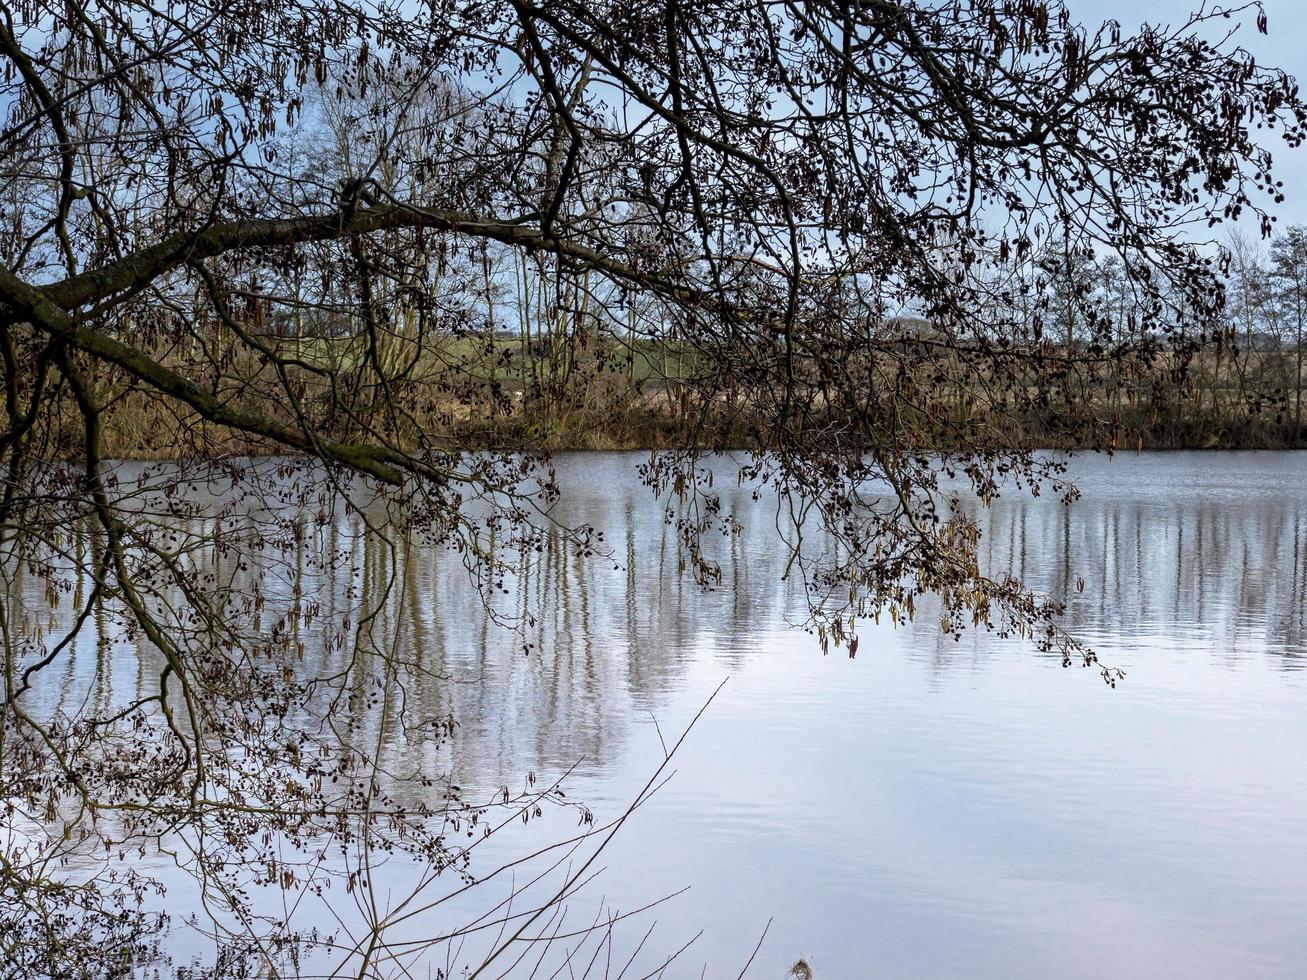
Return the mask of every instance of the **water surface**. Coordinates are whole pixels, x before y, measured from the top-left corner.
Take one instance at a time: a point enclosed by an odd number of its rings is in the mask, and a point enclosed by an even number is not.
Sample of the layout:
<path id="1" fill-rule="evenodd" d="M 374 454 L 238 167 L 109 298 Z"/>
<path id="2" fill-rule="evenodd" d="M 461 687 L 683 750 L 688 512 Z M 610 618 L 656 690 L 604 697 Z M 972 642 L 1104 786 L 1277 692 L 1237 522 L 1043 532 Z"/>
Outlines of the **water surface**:
<path id="1" fill-rule="evenodd" d="M 316 583 L 326 620 L 384 565 L 402 582 L 393 611 L 374 627 L 409 645 L 442 680 L 414 693 L 427 713 L 449 712 L 461 723 L 447 763 L 461 783 L 491 787 L 575 767 L 566 786 L 602 819 L 616 815 L 662 759 L 662 739 L 675 735 L 724 684 L 677 757 L 675 777 L 627 822 L 602 861 L 604 871 L 573 905 L 629 910 L 689 886 L 629 928 L 633 943 L 656 921 L 650 945 L 668 952 L 699 935 L 666 976 L 736 976 L 767 929 L 750 976 L 779 978 L 802 955 L 820 978 L 1299 977 L 1307 954 L 1307 673 L 1307 612 L 1307 456 L 1275 453 L 1181 454 L 1076 459 L 1072 471 L 1084 495 L 1073 505 L 1011 494 L 982 514 L 984 560 L 993 573 L 1011 569 L 1033 587 L 1069 599 L 1068 625 L 1128 678 L 1113 691 L 1090 671 L 982 633 L 942 638 L 928 606 L 911 628 L 864 627 L 856 659 L 821 653 L 815 639 L 790 625 L 803 616 L 797 588 L 781 579 L 785 553 L 768 518 L 742 492 L 726 494 L 745 528 L 719 545 L 726 581 L 708 593 L 677 572 L 676 533 L 634 473 L 642 455 L 562 456 L 560 518 L 602 528 L 612 559 L 586 559 L 565 548 L 547 548 L 499 599 L 504 611 L 535 616 L 525 636 L 489 623 L 457 557 L 415 544 L 383 556 L 346 514 L 323 529 L 330 547 L 356 553 L 354 580 Z M 133 686 L 134 658 L 123 657 L 116 683 Z"/>

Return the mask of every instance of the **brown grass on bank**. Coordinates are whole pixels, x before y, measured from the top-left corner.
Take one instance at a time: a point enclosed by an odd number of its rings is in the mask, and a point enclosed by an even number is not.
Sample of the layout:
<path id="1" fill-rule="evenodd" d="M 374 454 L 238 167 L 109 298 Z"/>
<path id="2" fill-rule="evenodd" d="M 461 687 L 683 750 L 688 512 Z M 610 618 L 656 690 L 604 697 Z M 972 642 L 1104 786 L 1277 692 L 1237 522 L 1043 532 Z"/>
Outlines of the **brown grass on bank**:
<path id="1" fill-rule="evenodd" d="M 810 391 L 801 438 L 825 438 L 852 429 L 874 442 L 880 426 L 895 425 L 883 438 L 927 449 L 1020 446 L 1053 449 L 1286 449 L 1307 445 L 1305 433 L 1293 427 L 1296 394 L 1286 387 L 1288 363 L 1284 354 L 1252 353 L 1238 360 L 1206 354 L 1194 359 L 1179 383 L 1167 383 L 1164 369 L 1122 385 L 1106 374 L 1076 378 L 1047 390 L 1007 391 L 951 361 L 916 360 L 914 376 L 932 380 L 901 395 L 892 386 L 903 382 L 874 375 L 862 406 L 831 406 Z M 405 381 L 405 411 L 394 419 L 366 419 L 394 444 L 404 449 L 645 450 L 686 447 L 768 448 L 774 436 L 766 420 L 775 416 L 774 393 L 707 385 L 708 393 L 688 380 L 695 367 L 687 354 L 649 349 L 623 367 L 607 351 L 571 354 L 559 376 L 551 362 L 502 357 L 465 343 L 438 351 Z M 190 458 L 205 455 L 259 455 L 284 451 L 261 439 L 208 423 L 170 399 L 110 375 L 94 379 L 98 397 L 105 403 L 104 452 L 123 459 Z M 226 361 L 219 396 L 287 424 L 297 424 L 276 371 L 247 357 Z M 51 415 L 48 434 L 60 456 L 77 457 L 82 447 L 80 415 L 69 401 Z M 292 377 L 306 410 L 327 415 L 327 385 L 309 374 Z M 354 369 L 343 346 L 320 351 L 339 380 Z M 308 357 L 302 342 L 293 342 L 295 357 Z M 347 439 L 358 435 L 346 429 L 334 433 Z"/>

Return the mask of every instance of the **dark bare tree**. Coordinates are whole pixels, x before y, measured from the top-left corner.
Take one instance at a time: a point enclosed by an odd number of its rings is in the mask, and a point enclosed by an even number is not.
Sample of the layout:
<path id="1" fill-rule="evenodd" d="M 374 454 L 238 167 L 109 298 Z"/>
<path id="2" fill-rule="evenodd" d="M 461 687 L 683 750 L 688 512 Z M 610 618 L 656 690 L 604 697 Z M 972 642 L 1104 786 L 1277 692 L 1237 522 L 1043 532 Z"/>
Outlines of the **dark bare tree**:
<path id="1" fill-rule="evenodd" d="M 699 540 L 724 521 L 701 454 L 730 445 L 794 532 L 793 574 L 807 582 L 814 631 L 855 651 L 858 616 L 912 617 L 923 591 L 943 596 L 946 632 L 974 624 L 1028 637 L 1072 663 L 1097 661 L 1057 627 L 1059 605 L 980 568 L 976 526 L 956 504 L 963 488 L 987 502 L 1008 484 L 1075 493 L 1032 442 L 1051 435 L 1111 447 L 1125 437 L 1114 391 L 1176 369 L 1169 337 L 1185 319 L 1215 322 L 1225 303 L 1217 262 L 1187 230 L 1265 211 L 1282 198 L 1262 136 L 1300 143 L 1306 116 L 1294 79 L 1257 63 L 1225 32 L 1239 20 L 1267 29 L 1260 7 L 1202 13 L 1174 28 L 1079 24 L 1057 0 L 482 2 L 379 5 L 292 0 L 158 4 L 21 0 L 0 11 L 0 372 L 4 385 L 0 522 L 5 566 L 60 588 L 72 568 L 87 575 L 76 621 L 112 614 L 130 629 L 155 680 L 135 703 L 44 713 L 31 706 L 75 641 L 6 615 L 0 775 L 5 820 L 36 835 L 24 861 L 0 852 L 0 948 L 73 976 L 76 963 L 136 963 L 118 882 L 69 887 L 50 871 L 67 840 L 158 841 L 189 833 L 224 845 L 195 859 L 238 918 L 243 904 L 222 874 L 263 858 L 262 835 L 391 835 L 437 865 L 454 859 L 422 808 L 373 793 L 376 755 L 353 740 L 325 766 L 321 723 L 339 703 L 371 704 L 340 677 L 300 677 L 289 627 L 268 634 L 256 585 L 208 570 L 213 559 L 240 568 L 329 522 L 329 501 L 385 492 L 378 528 L 457 548 L 485 588 L 549 527 L 541 508 L 555 492 L 546 450 L 628 410 L 633 363 L 664 367 L 678 443 L 642 471 L 680 529 L 689 571 L 710 586 L 722 577 Z M 186 489 L 196 472 L 222 472 L 250 495 L 285 485 L 230 454 L 276 455 L 302 481 L 285 514 L 242 536 Z M 1083 261 L 1116 258 L 1111 311 L 1091 288 L 1065 290 L 1052 311 L 1042 263 L 1050 241 Z M 356 619 L 338 624 L 341 640 L 384 679 L 412 672 Z M 183 461 L 128 484 L 109 459 L 127 448 Z M 585 555 L 598 548 L 591 528 L 554 529 Z M 312 613 L 297 595 L 280 625 Z M 324 773 L 351 785 L 337 794 L 321 789 Z"/>
<path id="2" fill-rule="evenodd" d="M 1289 325 L 1289 333 L 1293 354 L 1292 364 L 1293 414 L 1295 432 L 1301 433 L 1302 421 L 1303 350 L 1304 328 L 1307 324 L 1307 228 L 1294 225 L 1273 241 L 1270 253 L 1270 274 L 1276 286 L 1276 297 L 1283 309 L 1283 314 Z"/>

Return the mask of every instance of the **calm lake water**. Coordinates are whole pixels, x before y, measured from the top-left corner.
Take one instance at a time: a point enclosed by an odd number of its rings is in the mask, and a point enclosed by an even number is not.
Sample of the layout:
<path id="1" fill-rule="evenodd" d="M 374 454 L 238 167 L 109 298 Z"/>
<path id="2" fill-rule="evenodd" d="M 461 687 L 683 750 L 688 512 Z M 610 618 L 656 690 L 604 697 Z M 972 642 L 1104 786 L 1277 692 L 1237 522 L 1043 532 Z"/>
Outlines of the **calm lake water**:
<path id="1" fill-rule="evenodd" d="M 646 948 L 669 953 L 697 935 L 666 976 L 737 976 L 767 928 L 749 976 L 780 979 L 799 956 L 826 978 L 1302 977 L 1307 954 L 1307 617 L 1307 453 L 1182 454 L 1076 459 L 1071 470 L 1084 496 L 1073 505 L 1010 494 L 981 516 L 985 562 L 1070 601 L 1068 625 L 1128 678 L 1113 691 L 1096 674 L 985 634 L 941 638 L 929 607 L 912 628 L 864 627 L 857 656 L 823 655 L 815 639 L 788 624 L 802 615 L 801 595 L 781 579 L 785 555 L 765 511 L 728 492 L 745 529 L 720 545 L 725 584 L 707 593 L 677 573 L 676 534 L 635 474 L 643 455 L 562 456 L 560 517 L 602 528 L 614 560 L 587 560 L 550 548 L 500 597 L 505 612 L 535 611 L 527 639 L 488 622 L 458 560 L 444 551 L 408 549 L 397 564 L 408 605 L 375 627 L 414 647 L 446 680 L 419 693 L 424 709 L 451 712 L 461 724 L 447 764 L 469 786 L 519 785 L 528 770 L 546 777 L 576 766 L 565 786 L 604 819 L 617 815 L 663 758 L 660 737 L 675 735 L 726 681 L 677 757 L 675 777 L 629 820 L 602 859 L 603 873 L 573 901 L 578 921 L 689 889 L 623 926 L 631 947 L 656 923 Z M 358 549 L 361 580 L 370 575 L 367 538 L 346 518 L 327 527 L 330 548 Z M 531 839 L 575 829 L 566 814 L 523 831 Z M 349 602 L 343 586 L 319 585 L 323 605 Z M 135 666 L 125 657 L 117 682 L 131 687 Z"/>

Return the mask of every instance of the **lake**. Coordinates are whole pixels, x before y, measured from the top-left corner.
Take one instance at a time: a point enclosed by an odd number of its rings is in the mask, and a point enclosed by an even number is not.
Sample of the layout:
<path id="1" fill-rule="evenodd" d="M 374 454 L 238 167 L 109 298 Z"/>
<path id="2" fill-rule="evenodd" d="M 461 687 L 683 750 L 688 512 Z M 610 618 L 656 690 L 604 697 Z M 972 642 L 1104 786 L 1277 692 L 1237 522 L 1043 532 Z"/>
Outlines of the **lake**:
<path id="1" fill-rule="evenodd" d="M 601 528 L 610 556 L 586 558 L 548 543 L 496 598 L 504 617 L 530 615 L 522 630 L 490 622 L 457 554 L 415 543 L 382 548 L 342 511 L 305 547 L 353 555 L 351 573 L 318 571 L 292 553 L 286 575 L 309 576 L 325 622 L 392 575 L 398 585 L 369 628 L 374 636 L 413 651 L 433 679 L 404 693 L 414 707 L 458 721 L 450 746 L 406 745 L 402 730 L 380 722 L 394 770 L 432 760 L 464 786 L 487 791 L 565 772 L 568 797 L 586 801 L 599 823 L 617 816 L 664 759 L 663 748 L 713 698 L 673 761 L 674 776 L 628 819 L 592 870 L 603 871 L 567 903 L 576 923 L 676 896 L 617 925 L 614 950 L 632 950 L 653 926 L 639 957 L 667 955 L 694 939 L 663 975 L 736 977 L 759 946 L 748 975 L 779 980 L 801 956 L 819 978 L 1301 977 L 1307 950 L 1307 608 L 1307 454 L 1182 453 L 1074 459 L 1071 471 L 1084 496 L 1071 505 L 1009 493 L 979 516 L 988 571 L 1012 570 L 1033 588 L 1069 599 L 1067 625 L 1127 678 L 1113 690 L 1091 671 L 983 633 L 943 638 L 928 606 L 908 628 L 864 624 L 853 660 L 791 625 L 803 619 L 802 594 L 782 577 L 786 553 L 767 515 L 742 488 L 724 493 L 744 527 L 717 544 L 725 582 L 709 592 L 678 572 L 676 532 L 635 474 L 644 454 L 561 455 L 559 518 Z M 490 859 L 577 828 L 567 811 L 497 841 Z M 108 664 L 114 686 L 133 689 L 143 669 L 132 646 Z M 178 925 L 179 955 L 204 949 Z M 318 670 L 344 653 L 309 649 Z M 394 895 L 402 894 L 406 870 L 394 867 Z"/>

